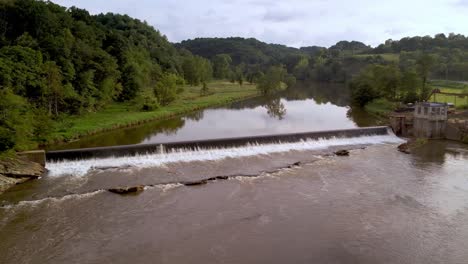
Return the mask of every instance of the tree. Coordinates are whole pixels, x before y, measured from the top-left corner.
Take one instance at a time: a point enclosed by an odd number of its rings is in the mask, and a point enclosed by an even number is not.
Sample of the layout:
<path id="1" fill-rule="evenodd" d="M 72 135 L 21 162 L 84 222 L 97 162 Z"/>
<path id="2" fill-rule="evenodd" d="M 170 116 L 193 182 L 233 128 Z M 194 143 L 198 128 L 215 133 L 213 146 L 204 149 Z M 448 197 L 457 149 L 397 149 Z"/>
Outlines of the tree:
<path id="1" fill-rule="evenodd" d="M 210 61 L 207 60 L 199 56 L 190 56 L 185 58 L 182 66 L 184 73 L 184 77 L 188 84 L 195 86 L 201 84 L 199 83 L 208 82 L 212 77 L 213 73 L 213 69 L 211 65 Z"/>
<path id="2" fill-rule="evenodd" d="M 367 104 L 373 100 L 382 96 L 382 92 L 380 89 L 382 86 L 379 79 L 379 73 L 382 72 L 381 66 L 373 65 L 374 66 L 369 66 L 359 73 L 360 74 L 353 79 L 350 84 L 351 93 L 351 97 L 354 104 L 360 107 L 363 107 Z"/>
<path id="3" fill-rule="evenodd" d="M 206 83 L 207 82 L 203 82 L 202 87 L 200 90 L 200 94 L 203 96 L 207 95 L 209 93 L 209 89 Z"/>
<path id="4" fill-rule="evenodd" d="M 178 76 L 174 74 L 170 73 L 164 73 L 161 78 L 156 85 L 156 87 L 154 90 L 154 94 L 158 100 L 159 104 L 163 106 L 167 105 L 176 99 L 177 95 L 177 88 Z"/>
<path id="5" fill-rule="evenodd" d="M 281 88 L 281 84 L 286 74 L 286 70 L 281 66 L 271 66 L 268 70 L 266 74 L 262 77 L 257 85 L 257 89 L 259 90 L 261 94 L 265 95 L 270 94 L 280 89 Z"/>
<path id="6" fill-rule="evenodd" d="M 59 104 L 63 98 L 62 77 L 59 67 L 52 61 L 48 61 L 43 65 L 44 77 L 44 82 L 45 91 L 43 94 L 47 103 L 48 111 L 49 115 L 53 114 L 58 117 L 59 111 Z"/>
<path id="7" fill-rule="evenodd" d="M 265 103 L 264 107 L 267 109 L 267 113 L 270 117 L 277 118 L 280 120 L 282 120 L 286 114 L 286 109 L 284 105 L 279 98 L 278 98 L 270 100 L 266 105 Z"/>
<path id="8" fill-rule="evenodd" d="M 287 74 L 284 78 L 284 83 L 286 84 L 287 88 L 289 88 L 293 87 L 296 83 L 296 78 L 291 74 Z"/>
<path id="9" fill-rule="evenodd" d="M 8 88 L 0 87 L 0 97 L 2 98 L 0 101 L 0 140 L 4 146 L 0 146 L 0 152 L 13 148 L 13 144 L 17 149 L 22 149 L 31 138 L 33 129 L 32 124 L 34 119 L 29 105 L 24 98 L 15 94 Z"/>
<path id="10" fill-rule="evenodd" d="M 230 65 L 232 61 L 231 57 L 227 54 L 217 54 L 213 59 L 213 74 L 214 78 L 220 79 L 224 79 L 229 77 Z"/>

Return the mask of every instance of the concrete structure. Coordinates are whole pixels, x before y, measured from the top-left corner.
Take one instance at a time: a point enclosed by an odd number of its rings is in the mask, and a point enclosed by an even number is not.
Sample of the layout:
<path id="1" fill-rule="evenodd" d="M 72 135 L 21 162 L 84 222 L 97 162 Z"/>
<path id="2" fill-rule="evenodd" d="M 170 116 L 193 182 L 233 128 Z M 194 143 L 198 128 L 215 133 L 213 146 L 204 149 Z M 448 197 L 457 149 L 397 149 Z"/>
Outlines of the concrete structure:
<path id="1" fill-rule="evenodd" d="M 104 147 L 77 149 L 54 151 L 47 151 L 46 156 L 48 161 L 62 160 L 66 159 L 71 160 L 102 157 L 136 155 L 143 153 L 166 152 L 181 149 L 186 149 L 195 150 L 201 148 L 224 148 L 244 146 L 250 143 L 256 143 L 263 144 L 283 142 L 297 142 L 301 140 L 310 139 L 341 137 L 356 137 L 370 135 L 384 135 L 388 134 L 389 127 L 384 126 L 373 127 L 350 129 L 343 130 L 321 131 L 287 134 L 266 135 L 258 136 L 214 139 L 190 141 L 171 142 L 163 143 L 145 144 Z"/>
<path id="2" fill-rule="evenodd" d="M 17 153 L 18 156 L 26 160 L 38 163 L 43 166 L 45 166 L 46 162 L 46 155 L 44 150 L 36 150 L 32 151 L 28 151 L 22 152 Z"/>
<path id="3" fill-rule="evenodd" d="M 394 113 L 390 114 L 390 124 L 392 128 L 394 133 L 398 136 L 409 137 L 413 135 L 413 112 L 404 112 L 400 113 Z"/>
<path id="4" fill-rule="evenodd" d="M 418 137 L 434 139 L 445 138 L 445 134 L 447 121 L 447 117 L 448 105 L 444 103 L 435 103 L 424 102 L 420 103 L 417 103 L 415 108 L 413 120 L 413 136 Z"/>

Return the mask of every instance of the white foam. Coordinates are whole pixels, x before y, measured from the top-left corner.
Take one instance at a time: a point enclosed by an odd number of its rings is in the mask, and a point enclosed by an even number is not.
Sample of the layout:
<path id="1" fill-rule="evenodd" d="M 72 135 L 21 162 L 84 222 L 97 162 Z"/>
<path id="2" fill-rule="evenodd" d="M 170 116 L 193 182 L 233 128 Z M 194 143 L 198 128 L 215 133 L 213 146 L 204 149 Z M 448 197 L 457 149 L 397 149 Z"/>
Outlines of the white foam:
<path id="1" fill-rule="evenodd" d="M 363 145 L 393 143 L 401 143 L 403 140 L 393 135 L 376 135 L 372 136 L 367 136 L 348 138 L 339 138 L 308 140 L 293 143 L 251 144 L 242 147 L 230 148 L 220 148 L 192 150 L 179 149 L 168 153 L 160 153 L 142 154 L 134 156 L 115 157 L 69 161 L 52 162 L 47 164 L 47 168 L 50 176 L 72 175 L 77 176 L 85 176 L 92 168 L 101 167 L 122 167 L 127 166 L 139 168 L 148 168 L 161 166 L 165 164 L 177 162 L 204 161 L 211 161 L 229 158 L 242 157 L 273 153 L 282 152 L 286 152 L 292 150 L 314 150 L 325 149 L 330 147 L 350 145 Z"/>
<path id="2" fill-rule="evenodd" d="M 69 194 L 62 197 L 49 197 L 37 200 L 31 200 L 21 201 L 16 204 L 10 205 L 8 205 L 0 207 L 2 209 L 12 209 L 22 207 L 29 207 L 34 208 L 37 206 L 46 202 L 52 202 L 54 203 L 61 202 L 73 199 L 80 199 L 89 198 L 94 196 L 98 194 L 106 192 L 105 190 L 99 190 L 97 191 L 80 194 Z"/>

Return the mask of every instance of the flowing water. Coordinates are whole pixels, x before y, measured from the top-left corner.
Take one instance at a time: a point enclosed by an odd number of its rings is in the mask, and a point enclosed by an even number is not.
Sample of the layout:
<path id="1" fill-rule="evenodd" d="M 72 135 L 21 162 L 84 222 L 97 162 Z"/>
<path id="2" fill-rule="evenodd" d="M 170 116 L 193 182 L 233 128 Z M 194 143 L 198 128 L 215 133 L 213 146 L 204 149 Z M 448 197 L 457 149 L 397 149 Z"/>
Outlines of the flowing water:
<path id="1" fill-rule="evenodd" d="M 0 196 L 0 263 L 467 263 L 468 219 L 468 146 L 448 141 L 432 141 L 418 148 L 410 155 L 397 152 L 396 147 L 403 140 L 390 135 L 308 140 L 294 143 L 260 144 L 253 143 L 243 147 L 173 151 L 169 153 L 142 154 L 138 156 L 54 162 L 47 165 L 49 173 L 40 179 L 17 186 Z M 142 193 L 121 196 L 107 191 L 111 187 L 145 185 Z M 353 127 L 358 125 L 345 106 L 338 106 L 327 103 L 325 107 L 345 109 L 341 116 L 344 126 Z M 317 99 L 305 99 L 303 109 L 322 106 Z M 304 114 L 300 112 L 290 118 L 305 118 L 313 123 L 315 112 Z M 350 149 L 350 157 L 334 156 L 333 152 L 340 149 Z M 322 124 L 312 123 L 309 128 L 334 124 L 325 118 Z M 160 140 L 163 135 L 153 131 L 153 136 Z M 216 109 L 208 111 L 236 111 L 232 109 Z M 289 102 L 285 96 L 280 102 Z"/>
<path id="2" fill-rule="evenodd" d="M 451 142 L 433 141 L 409 155 L 398 152 L 395 147 L 401 140 L 391 135 L 382 138 L 369 137 L 350 139 L 352 145 L 340 146 L 335 138 L 328 141 L 330 148 L 322 141 L 303 143 L 303 147 L 288 145 L 259 152 L 260 146 L 247 147 L 243 151 L 211 150 L 199 156 L 189 153 L 179 153 L 178 157 L 160 157 L 162 161 L 148 155 L 139 159 L 66 162 L 49 165 L 50 175 L 14 188 L 1 196 L 0 219 L 0 263 L 467 263 L 468 219 L 468 146 Z M 141 194 L 122 196 L 108 192 L 108 187 L 147 185 Z M 328 154 L 339 148 L 352 149 L 349 157 L 339 157 Z M 210 178 L 217 179 L 200 186 L 185 186 L 186 182 Z M 92 167 L 100 164 L 113 167 Z"/>

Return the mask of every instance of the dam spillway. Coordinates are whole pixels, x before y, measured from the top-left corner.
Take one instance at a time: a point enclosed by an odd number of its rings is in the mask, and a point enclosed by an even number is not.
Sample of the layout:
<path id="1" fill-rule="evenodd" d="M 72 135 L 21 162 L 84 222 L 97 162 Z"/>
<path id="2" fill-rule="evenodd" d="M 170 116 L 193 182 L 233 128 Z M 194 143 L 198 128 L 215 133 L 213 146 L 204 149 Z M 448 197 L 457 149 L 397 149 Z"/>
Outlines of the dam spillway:
<path id="1" fill-rule="evenodd" d="M 50 151 L 46 152 L 46 158 L 48 162 L 52 161 L 67 160 L 74 160 L 111 157 L 132 156 L 148 153 L 172 152 L 175 150 L 193 150 L 219 148 L 228 148 L 239 147 L 251 144 L 291 143 L 307 140 L 311 140 L 337 138 L 348 138 L 375 135 L 385 135 L 389 134 L 389 128 L 385 126 L 379 126 L 377 127 L 372 127 L 351 129 L 307 132 L 283 134 L 265 135 L 246 137 L 237 137 L 175 142 L 144 144 L 127 145 L 77 149 Z"/>
<path id="2" fill-rule="evenodd" d="M 341 130 L 264 136 L 254 137 L 178 142 L 161 144 L 141 145 L 119 146 L 107 148 L 97 148 L 49 152 L 47 166 L 50 176 L 70 175 L 83 176 L 91 171 L 96 170 L 157 167 L 177 162 L 210 161 L 221 160 L 227 158 L 236 158 L 292 151 L 298 151 L 319 150 L 346 146 L 369 145 L 391 143 L 401 143 L 402 139 L 398 138 L 386 127 L 372 127 L 368 128 Z"/>

